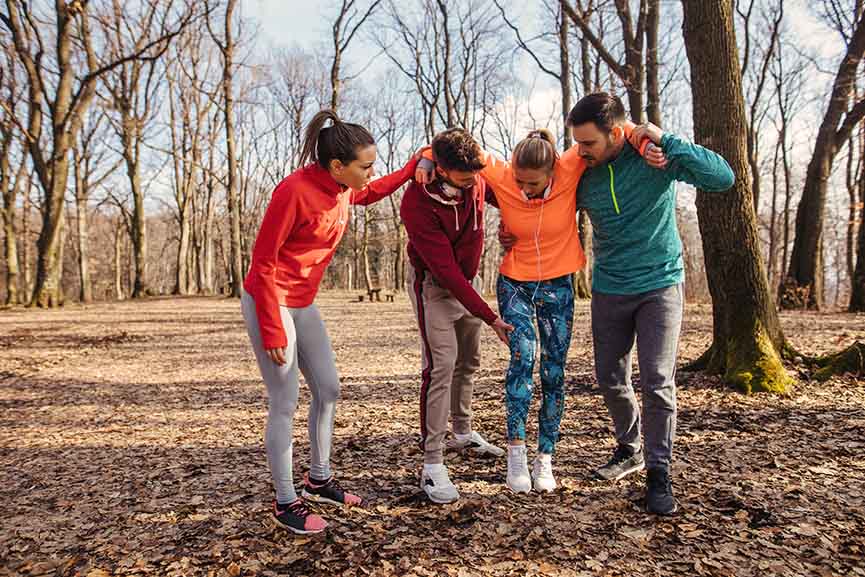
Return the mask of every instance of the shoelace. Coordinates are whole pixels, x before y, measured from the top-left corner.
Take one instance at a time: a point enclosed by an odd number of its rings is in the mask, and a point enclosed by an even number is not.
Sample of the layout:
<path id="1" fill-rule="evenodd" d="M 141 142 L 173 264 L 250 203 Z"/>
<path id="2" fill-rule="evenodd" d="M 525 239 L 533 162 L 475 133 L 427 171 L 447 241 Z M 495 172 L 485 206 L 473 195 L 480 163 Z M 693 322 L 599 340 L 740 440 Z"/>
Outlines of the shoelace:
<path id="1" fill-rule="evenodd" d="M 339 481 L 333 475 L 330 480 L 321 487 L 328 487 L 335 492 L 340 494 L 344 494 L 345 492 L 341 486 Z"/>
<path id="2" fill-rule="evenodd" d="M 667 474 L 663 474 L 656 477 L 648 477 L 647 482 L 650 489 L 661 491 L 663 494 L 668 495 L 672 493 L 672 484 L 670 478 Z"/>
<path id="3" fill-rule="evenodd" d="M 527 465 L 527 456 L 525 452 L 514 454 L 512 459 L 509 460 L 510 468 L 511 472 L 516 473 L 520 473 L 526 469 Z"/>
<path id="4" fill-rule="evenodd" d="M 539 475 L 544 476 L 552 476 L 552 466 L 551 462 L 543 461 L 538 459 L 537 466 Z"/>
<path id="5" fill-rule="evenodd" d="M 301 499 L 297 499 L 286 507 L 286 511 L 287 511 L 296 516 L 303 518 L 307 517 L 310 513 L 309 509 L 307 508 L 305 504 Z"/>

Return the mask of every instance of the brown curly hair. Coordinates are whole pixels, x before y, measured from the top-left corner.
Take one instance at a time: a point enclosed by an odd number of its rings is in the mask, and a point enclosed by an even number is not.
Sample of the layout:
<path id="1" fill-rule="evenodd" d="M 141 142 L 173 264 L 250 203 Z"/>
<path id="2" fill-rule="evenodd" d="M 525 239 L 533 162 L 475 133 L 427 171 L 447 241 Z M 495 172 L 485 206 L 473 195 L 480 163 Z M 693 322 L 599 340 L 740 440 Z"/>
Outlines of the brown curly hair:
<path id="1" fill-rule="evenodd" d="M 450 128 L 436 135 L 433 139 L 431 146 L 435 161 L 442 169 L 473 172 L 483 169 L 485 165 L 482 160 L 483 152 L 481 148 L 469 132 L 461 128 Z"/>

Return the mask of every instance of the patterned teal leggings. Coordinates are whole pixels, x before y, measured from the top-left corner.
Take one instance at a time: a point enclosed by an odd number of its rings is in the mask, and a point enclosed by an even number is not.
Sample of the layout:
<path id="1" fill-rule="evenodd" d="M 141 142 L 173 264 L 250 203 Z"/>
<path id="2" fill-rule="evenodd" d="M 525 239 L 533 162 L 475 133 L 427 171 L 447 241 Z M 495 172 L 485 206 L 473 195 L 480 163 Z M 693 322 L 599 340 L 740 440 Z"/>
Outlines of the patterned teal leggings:
<path id="1" fill-rule="evenodd" d="M 559 438 L 559 429 L 564 407 L 564 368 L 572 333 L 574 302 L 574 291 L 570 275 L 538 282 L 517 281 L 499 274 L 497 286 L 498 307 L 503 319 L 515 327 L 510 337 L 511 358 L 506 377 L 505 392 L 508 440 L 526 440 L 525 425 L 532 399 L 534 363 L 537 339 L 535 328 L 536 319 L 541 348 L 540 373 L 542 400 L 538 415 L 539 423 L 538 451 L 551 455 Z"/>

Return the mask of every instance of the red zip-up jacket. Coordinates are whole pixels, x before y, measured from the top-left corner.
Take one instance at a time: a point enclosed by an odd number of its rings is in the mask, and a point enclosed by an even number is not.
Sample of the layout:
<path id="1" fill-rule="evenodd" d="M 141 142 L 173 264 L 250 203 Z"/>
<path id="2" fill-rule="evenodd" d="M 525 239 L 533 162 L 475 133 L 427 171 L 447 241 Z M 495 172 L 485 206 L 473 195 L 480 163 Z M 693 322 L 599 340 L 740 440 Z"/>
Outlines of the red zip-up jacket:
<path id="1" fill-rule="evenodd" d="M 450 204 L 437 184 L 424 185 L 413 181 L 406 190 L 402 200 L 400 213 L 408 235 L 408 256 L 418 278 L 422 280 L 424 271 L 429 271 L 440 286 L 446 289 L 473 315 L 491 325 L 498 316 L 475 290 L 470 281 L 477 275 L 484 244 L 483 215 L 487 186 L 483 179 L 476 177 L 475 184 L 469 191 L 464 192 L 460 203 Z"/>
<path id="2" fill-rule="evenodd" d="M 296 308 L 312 305 L 325 269 L 331 260 L 347 226 L 350 204 L 369 205 L 393 193 L 413 176 L 419 156 L 415 155 L 402 169 L 373 181 L 361 191 L 350 189 L 338 184 L 326 169 L 315 163 L 295 171 L 278 184 L 273 193 L 255 242 L 250 268 L 244 282 L 244 290 L 254 299 L 264 348 L 269 349 L 286 347 L 287 341 L 279 310 L 279 305 Z"/>

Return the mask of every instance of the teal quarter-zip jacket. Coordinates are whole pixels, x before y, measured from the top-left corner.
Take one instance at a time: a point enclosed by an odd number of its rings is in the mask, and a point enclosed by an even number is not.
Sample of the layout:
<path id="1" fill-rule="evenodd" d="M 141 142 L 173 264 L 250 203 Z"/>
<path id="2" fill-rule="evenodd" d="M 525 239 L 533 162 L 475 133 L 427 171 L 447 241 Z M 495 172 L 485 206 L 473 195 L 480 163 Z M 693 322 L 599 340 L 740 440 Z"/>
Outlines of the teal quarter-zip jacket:
<path id="1" fill-rule="evenodd" d="M 595 292 L 620 295 L 633 295 L 678 284 L 684 281 L 682 246 L 676 223 L 676 180 L 688 183 L 706 192 L 722 192 L 732 187 L 735 179 L 732 169 L 723 157 L 705 148 L 667 133 L 662 137 L 661 146 L 668 160 L 666 169 L 651 168 L 627 141 L 621 153 L 610 162 L 588 169 L 578 184 L 578 202 L 580 208 L 587 211 L 593 226 L 593 245 L 594 259 L 592 287 Z"/>

